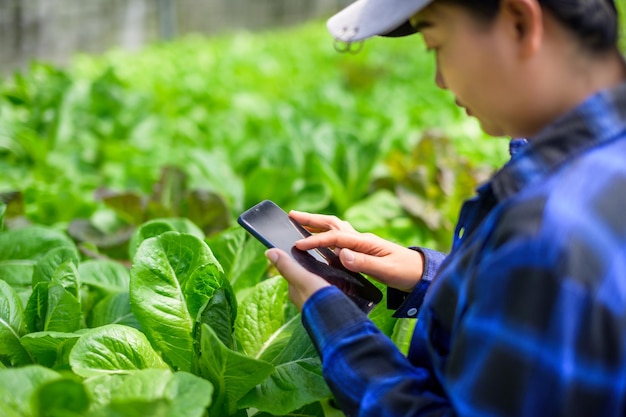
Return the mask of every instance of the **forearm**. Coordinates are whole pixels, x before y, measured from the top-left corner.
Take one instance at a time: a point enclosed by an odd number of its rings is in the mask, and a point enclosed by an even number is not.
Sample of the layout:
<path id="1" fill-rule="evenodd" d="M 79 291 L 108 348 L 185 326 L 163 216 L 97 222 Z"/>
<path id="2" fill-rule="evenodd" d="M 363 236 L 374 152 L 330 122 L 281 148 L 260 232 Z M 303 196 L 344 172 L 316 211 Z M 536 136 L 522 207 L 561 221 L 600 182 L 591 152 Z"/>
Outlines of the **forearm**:
<path id="1" fill-rule="evenodd" d="M 448 403 L 433 379 L 431 373 L 424 369 L 414 367 L 408 360 L 385 335 L 338 291 L 330 287 L 317 292 L 305 305 L 303 311 L 303 323 L 321 356 L 324 368 L 324 375 L 339 404 L 347 416 L 373 417 L 453 415 Z"/>

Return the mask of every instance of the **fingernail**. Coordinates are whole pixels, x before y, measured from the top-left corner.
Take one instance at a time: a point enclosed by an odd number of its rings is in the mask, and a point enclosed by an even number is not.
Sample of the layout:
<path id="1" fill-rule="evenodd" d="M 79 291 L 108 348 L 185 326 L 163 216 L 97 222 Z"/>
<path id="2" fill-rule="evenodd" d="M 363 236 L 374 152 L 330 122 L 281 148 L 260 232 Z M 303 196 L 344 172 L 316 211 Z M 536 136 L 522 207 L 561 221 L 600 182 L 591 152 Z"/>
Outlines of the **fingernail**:
<path id="1" fill-rule="evenodd" d="M 342 252 L 343 252 L 342 256 L 344 261 L 348 263 L 352 263 L 355 259 L 355 256 L 353 252 L 347 249 L 343 249 Z"/>
<path id="2" fill-rule="evenodd" d="M 267 250 L 265 253 L 266 257 L 274 264 L 278 259 L 278 253 L 275 252 L 277 251 Z"/>

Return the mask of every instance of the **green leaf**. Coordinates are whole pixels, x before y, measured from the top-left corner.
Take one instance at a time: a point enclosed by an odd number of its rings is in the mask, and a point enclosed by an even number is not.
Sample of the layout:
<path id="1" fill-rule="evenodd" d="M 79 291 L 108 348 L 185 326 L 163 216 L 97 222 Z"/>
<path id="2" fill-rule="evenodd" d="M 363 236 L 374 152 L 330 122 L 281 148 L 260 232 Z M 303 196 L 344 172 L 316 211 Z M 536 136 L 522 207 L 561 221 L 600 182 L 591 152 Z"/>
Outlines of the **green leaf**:
<path id="1" fill-rule="evenodd" d="M 219 416 L 229 416 L 235 413 L 237 409 L 236 403 L 244 394 L 269 376 L 275 368 L 267 362 L 255 359 L 229 349 L 223 344 L 209 325 L 203 324 L 201 332 L 200 352 L 198 362 L 200 375 L 212 383 L 215 389 L 212 405 L 209 414 Z"/>
<path id="2" fill-rule="evenodd" d="M 168 370 L 158 370 L 150 369 L 132 372 L 126 375 L 109 375 L 88 379 L 86 384 L 94 398 L 95 408 L 94 417 L 114 416 L 119 417 L 143 417 L 147 416 L 182 417 L 201 417 L 205 415 L 206 409 L 210 404 L 213 392 L 213 388 L 210 382 L 191 374 L 184 372 L 173 373 Z"/>
<path id="3" fill-rule="evenodd" d="M 205 306 L 215 295 L 219 290 L 223 290 L 222 295 L 228 305 L 230 315 L 228 322 L 234 324 L 235 318 L 237 314 L 237 303 L 230 284 L 219 263 L 215 262 L 199 266 L 186 281 L 183 290 L 188 310 L 191 316 L 195 318 L 201 313 Z"/>
<path id="4" fill-rule="evenodd" d="M 365 232 L 388 227 L 389 223 L 395 219 L 403 215 L 403 211 L 399 202 L 393 193 L 386 189 L 381 189 L 371 194 L 366 198 L 352 205 L 345 213 L 345 220 L 349 222 L 355 229 Z"/>
<path id="5" fill-rule="evenodd" d="M 79 264 L 78 269 L 79 275 L 81 279 L 81 284 L 86 285 L 100 289 L 108 293 L 121 292 L 128 291 L 129 287 L 130 277 L 129 269 L 120 263 L 110 260 L 87 260 Z"/>
<path id="6" fill-rule="evenodd" d="M 89 377 L 84 379 L 84 383 L 88 390 L 92 399 L 92 410 L 101 410 L 111 403 L 112 397 L 119 389 L 119 388 L 134 372 L 144 372 L 148 370 L 141 370 L 139 371 L 128 371 L 127 373 L 113 374 L 103 374 Z"/>
<path id="7" fill-rule="evenodd" d="M 130 301 L 130 296 L 128 292 L 122 292 L 109 295 L 104 298 L 96 304 L 92 312 L 93 317 L 89 327 L 97 327 L 109 324 L 121 324 L 141 330 L 141 326 L 132 312 Z"/>
<path id="8" fill-rule="evenodd" d="M 42 386 L 48 382 L 60 379 L 62 377 L 56 372 L 38 365 L 31 365 L 19 368 L 0 369 L 0 411 L 10 410 L 15 414 L 8 413 L 3 415 L 9 416 L 32 417 L 36 415 L 31 408 L 31 399 L 34 393 Z"/>
<path id="9" fill-rule="evenodd" d="M 79 293 L 78 272 L 73 260 L 67 260 L 57 266 L 55 270 L 51 272 L 52 265 L 61 259 L 54 250 L 50 263 L 45 260 L 46 277 L 35 284 L 32 292 L 27 302 L 25 313 L 26 317 L 26 325 L 29 332 L 44 331 L 72 332 L 80 328 L 82 320 L 82 314 Z"/>
<path id="10" fill-rule="evenodd" d="M 70 353 L 70 364 L 73 372 L 84 377 L 106 374 L 124 373 L 128 371 L 151 368 L 168 369 L 167 365 L 152 347 L 144 334 L 133 328 L 121 325 L 113 324 L 93 329 L 82 335 Z"/>
<path id="11" fill-rule="evenodd" d="M 376 326 L 381 332 L 388 336 L 391 336 L 397 319 L 393 315 L 393 310 L 388 309 L 386 306 L 386 292 L 383 285 L 377 281 L 371 280 L 383 293 L 383 298 L 379 304 L 369 313 L 369 318 Z"/>
<path id="12" fill-rule="evenodd" d="M 216 335 L 225 346 L 231 349 L 234 349 L 234 343 L 233 336 L 236 313 L 236 301 L 231 292 L 227 292 L 224 288 L 219 288 L 214 293 L 200 313 L 195 329 L 196 335 L 196 341 L 200 342 L 202 324 L 207 324 L 211 326 Z"/>
<path id="13" fill-rule="evenodd" d="M 112 402 L 105 407 L 90 414 L 90 417 L 143 417 L 147 416 L 154 417 L 168 417 L 170 416 L 168 412 L 169 407 L 168 400 L 160 398 L 153 400 L 133 399 L 129 400 Z"/>
<path id="14" fill-rule="evenodd" d="M 27 417 L 28 415 L 20 413 L 13 407 L 8 404 L 1 397 L 0 400 L 0 414 L 4 417 Z"/>
<path id="15" fill-rule="evenodd" d="M 321 362 L 306 331 L 300 324 L 299 317 L 287 332 L 291 337 L 284 343 L 279 342 L 280 349 L 268 348 L 262 358 L 275 365 L 275 371 L 265 380 L 244 396 L 237 404 L 241 407 L 252 408 L 278 415 L 286 415 L 308 404 L 328 398 L 331 394 L 323 378 Z"/>
<path id="16" fill-rule="evenodd" d="M 108 303 L 114 303 L 113 299 L 120 300 L 114 295 L 129 292 L 130 274 L 129 268 L 116 261 L 108 260 L 89 260 L 80 263 L 78 269 L 82 285 L 81 290 L 81 304 L 86 323 L 90 327 L 97 325 L 106 324 L 116 322 L 117 318 L 111 321 L 112 317 L 107 312 L 112 306 L 109 305 L 105 307 Z M 134 319 L 133 323 L 129 322 L 121 321 L 120 324 L 128 324 L 138 328 L 139 326 Z M 93 310 L 98 307 L 98 314 Z M 97 307 L 100 302 L 106 303 Z M 108 301 L 102 300 L 108 296 Z"/>
<path id="17" fill-rule="evenodd" d="M 28 353 L 19 342 L 20 338 L 25 332 L 25 328 L 23 308 L 20 299 L 13 289 L 5 282 L 0 280 L 0 362 L 12 366 L 17 366 L 32 363 L 32 359 Z"/>
<path id="18" fill-rule="evenodd" d="M 34 288 L 27 302 L 24 314 L 25 318 L 26 328 L 29 333 L 34 332 L 44 331 L 46 318 L 48 309 L 48 289 L 49 283 L 43 282 L 39 282 Z"/>
<path id="19" fill-rule="evenodd" d="M 332 200 L 335 204 L 339 214 L 343 213 L 348 207 L 349 203 L 348 197 L 349 193 L 346 189 L 346 185 L 328 161 L 316 155 L 313 155 L 308 163 L 311 171 L 310 176 L 321 179 L 331 191 Z"/>
<path id="20" fill-rule="evenodd" d="M 80 291 L 79 293 L 80 285 L 78 271 L 76 265 L 73 260 L 67 260 L 59 265 L 54 271 L 51 277 L 50 284 L 57 284 L 61 286 L 77 299 L 80 299 Z"/>
<path id="21" fill-rule="evenodd" d="M 293 197 L 289 205 L 291 207 L 297 207 L 299 211 L 318 212 L 322 212 L 328 207 L 331 202 L 332 197 L 330 188 L 325 183 L 314 178 L 309 178 Z"/>
<path id="22" fill-rule="evenodd" d="M 196 146 L 194 152 L 188 154 L 187 165 L 186 170 L 192 174 L 195 182 L 200 184 L 204 188 L 209 187 L 230 202 L 241 202 L 244 194 L 242 179 L 233 169 L 234 165 L 233 161 L 216 148 L 210 149 L 201 149 Z"/>
<path id="23" fill-rule="evenodd" d="M 30 226 L 23 228 L 10 230 L 0 233 L 0 260 L 14 260 L 21 259 L 38 260 L 54 248 L 61 247 L 75 248 L 75 245 L 69 237 L 63 233 L 54 229 L 40 226 Z"/>
<path id="24" fill-rule="evenodd" d="M 64 362 L 65 358 L 63 353 L 70 350 L 79 339 L 80 335 L 75 333 L 53 332 L 37 332 L 24 335 L 20 340 L 22 345 L 38 363 L 49 368 L 53 368 L 58 369 L 63 368 L 67 368 L 69 364 Z"/>
<path id="25" fill-rule="evenodd" d="M 187 218 L 165 218 L 161 219 L 156 219 L 146 222 L 136 229 L 132 236 L 129 244 L 130 258 L 133 259 L 140 244 L 145 240 L 149 238 L 158 236 L 166 232 L 176 232 L 193 235 L 199 239 L 204 239 L 205 236 L 202 230 Z"/>
<path id="26" fill-rule="evenodd" d="M 236 334 L 244 352 L 251 357 L 266 361 L 275 366 L 275 371 L 266 379 L 243 397 L 239 403 L 239 407 L 248 407 L 281 415 L 302 407 L 307 404 L 327 398 L 330 394 L 321 374 L 321 363 L 310 339 L 300 322 L 301 316 L 291 314 L 291 304 L 288 299 L 287 282 L 281 277 L 275 277 L 258 284 L 242 303 L 236 324 Z"/>
<path id="27" fill-rule="evenodd" d="M 5 226 L 4 224 L 6 212 L 7 210 L 7 206 L 5 203 L 1 202 L 0 203 L 0 232 L 2 232 L 4 230 Z"/>
<path id="28" fill-rule="evenodd" d="M 31 286 L 32 284 L 35 262 L 30 260 L 7 260 L 3 261 L 0 261 L 0 278 L 14 287 L 18 286 L 22 287 Z"/>
<path id="29" fill-rule="evenodd" d="M 232 221 L 232 217 L 229 206 L 225 200 L 220 194 L 206 190 L 194 189 L 189 192 L 183 205 L 181 212 L 183 216 L 190 219 L 196 225 L 208 235 L 224 230 Z"/>
<path id="30" fill-rule="evenodd" d="M 81 326 L 82 315 L 80 302 L 73 293 L 69 291 L 61 285 L 56 283 L 50 283 L 48 287 L 48 306 L 45 321 L 44 331 L 72 332 L 79 329 Z"/>
<path id="31" fill-rule="evenodd" d="M 391 338 L 398 348 L 407 356 L 417 320 L 413 319 L 406 318 L 402 318 L 397 320 L 395 324 Z"/>
<path id="32" fill-rule="evenodd" d="M 79 262 L 79 258 L 77 250 L 73 247 L 58 247 L 51 250 L 42 257 L 35 265 L 32 284 L 35 285 L 39 282 L 50 282 L 58 268 L 63 264 L 70 262 L 75 266 L 78 266 Z M 74 288 L 75 294 L 76 296 L 77 288 Z"/>
<path id="33" fill-rule="evenodd" d="M 131 271 L 130 293 L 132 310 L 148 338 L 163 355 L 165 360 L 178 370 L 190 371 L 193 355 L 193 328 L 200 309 L 212 295 L 214 291 L 226 283 L 221 267 L 206 244 L 196 236 L 174 232 L 168 232 L 143 241 L 137 251 Z"/>
<path id="34" fill-rule="evenodd" d="M 16 292 L 22 302 L 22 305 L 26 305 L 28 299 L 32 292 L 32 281 L 34 266 L 34 261 L 28 260 L 9 260 L 5 261 L 0 261 L 0 279 L 8 283 Z"/>
<path id="35" fill-rule="evenodd" d="M 78 291 L 77 269 L 71 261 L 67 261 L 57 268 L 50 282 L 42 281 L 36 284 L 28 301 L 25 312 L 26 320 L 26 326 L 29 332 L 46 331 L 73 332 L 81 327 L 82 314 L 80 301 L 77 297 Z"/>
<path id="36" fill-rule="evenodd" d="M 286 413 L 281 414 L 282 417 L 331 417 L 325 414 L 325 410 L 320 402 L 314 402 L 316 403 L 309 404 L 299 409 Z M 253 415 L 253 417 L 273 417 L 276 415 L 268 412 L 258 412 Z"/>
<path id="37" fill-rule="evenodd" d="M 268 262 L 264 255 L 266 248 L 262 244 L 252 237 L 240 226 L 236 226 L 221 233 L 207 240 L 209 246 L 224 269 L 224 271 L 238 297 L 244 290 L 254 287 L 262 278 L 267 272 Z"/>
<path id="38" fill-rule="evenodd" d="M 280 364 L 282 362 L 275 360 L 289 344 L 295 332 L 302 328 L 300 315 L 296 315 L 285 323 L 273 333 L 269 337 L 265 342 L 256 357 L 263 360 L 270 362 L 276 365 Z M 309 339 L 307 347 L 313 347 Z"/>
<path id="39" fill-rule="evenodd" d="M 260 358 L 276 336 L 283 328 L 291 316 L 292 308 L 288 298 L 288 283 L 281 277 L 274 277 L 257 284 L 241 303 L 235 326 L 236 337 L 241 346 L 242 352 L 251 357 Z"/>
<path id="40" fill-rule="evenodd" d="M 246 195 L 246 206 L 251 206 L 257 202 L 262 200 L 269 195 L 278 203 L 290 200 L 294 193 L 294 184 L 299 175 L 293 168 L 284 166 L 276 167 L 268 167 L 262 166 L 257 168 L 247 175 L 245 179 Z"/>
<path id="41" fill-rule="evenodd" d="M 77 417 L 85 415 L 90 405 L 90 399 L 86 388 L 83 383 L 74 379 L 66 378 L 49 381 L 43 384 L 39 387 L 32 400 L 32 407 L 38 417 Z"/>

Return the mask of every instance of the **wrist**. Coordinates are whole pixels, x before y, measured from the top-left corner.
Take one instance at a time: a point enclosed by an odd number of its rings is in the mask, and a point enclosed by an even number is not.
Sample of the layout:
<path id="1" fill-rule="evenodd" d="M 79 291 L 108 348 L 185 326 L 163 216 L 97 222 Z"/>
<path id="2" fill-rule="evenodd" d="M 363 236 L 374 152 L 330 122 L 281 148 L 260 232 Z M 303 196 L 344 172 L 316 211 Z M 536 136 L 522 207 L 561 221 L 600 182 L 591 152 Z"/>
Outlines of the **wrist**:
<path id="1" fill-rule="evenodd" d="M 289 288 L 290 294 L 290 298 L 293 304 L 301 311 L 305 303 L 311 298 L 319 291 L 331 285 L 326 281 L 321 278 L 318 280 L 312 280 L 306 283 L 308 285 L 296 287 L 291 284 Z"/>
<path id="2" fill-rule="evenodd" d="M 404 259 L 397 263 L 403 269 L 396 272 L 394 277 L 389 280 L 388 286 L 397 290 L 408 293 L 412 291 L 422 278 L 424 273 L 425 257 L 422 252 L 412 247 L 408 248 L 404 248 Z"/>

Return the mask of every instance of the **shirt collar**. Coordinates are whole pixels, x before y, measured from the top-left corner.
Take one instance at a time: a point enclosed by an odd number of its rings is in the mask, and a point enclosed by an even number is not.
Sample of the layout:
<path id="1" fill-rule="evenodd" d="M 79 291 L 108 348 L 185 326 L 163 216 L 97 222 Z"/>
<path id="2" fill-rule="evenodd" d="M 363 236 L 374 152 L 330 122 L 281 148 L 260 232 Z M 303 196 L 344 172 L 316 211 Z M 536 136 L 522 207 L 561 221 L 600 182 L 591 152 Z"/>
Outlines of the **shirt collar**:
<path id="1" fill-rule="evenodd" d="M 536 136 L 528 141 L 527 145 L 516 144 L 511 160 L 494 175 L 490 183 L 493 193 L 499 202 L 515 194 L 530 184 L 541 179 L 568 159 L 590 147 L 615 138 L 626 130 L 626 83 L 613 89 L 601 91 L 591 96 L 573 110 L 567 113 L 545 128 Z"/>

